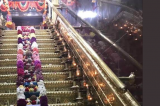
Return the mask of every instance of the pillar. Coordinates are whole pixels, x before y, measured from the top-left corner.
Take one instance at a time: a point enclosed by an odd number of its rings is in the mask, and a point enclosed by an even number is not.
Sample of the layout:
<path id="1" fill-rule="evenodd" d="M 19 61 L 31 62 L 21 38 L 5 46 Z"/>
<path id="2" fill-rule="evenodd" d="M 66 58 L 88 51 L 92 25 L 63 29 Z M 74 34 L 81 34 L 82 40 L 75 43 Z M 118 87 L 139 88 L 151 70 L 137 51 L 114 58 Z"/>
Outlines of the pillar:
<path id="1" fill-rule="evenodd" d="M 53 10 L 52 8 L 52 21 L 54 25 L 55 23 L 55 22 L 57 15 L 56 14 Z M 52 0 L 52 4 L 56 7 L 60 6 L 59 5 L 59 0 Z"/>

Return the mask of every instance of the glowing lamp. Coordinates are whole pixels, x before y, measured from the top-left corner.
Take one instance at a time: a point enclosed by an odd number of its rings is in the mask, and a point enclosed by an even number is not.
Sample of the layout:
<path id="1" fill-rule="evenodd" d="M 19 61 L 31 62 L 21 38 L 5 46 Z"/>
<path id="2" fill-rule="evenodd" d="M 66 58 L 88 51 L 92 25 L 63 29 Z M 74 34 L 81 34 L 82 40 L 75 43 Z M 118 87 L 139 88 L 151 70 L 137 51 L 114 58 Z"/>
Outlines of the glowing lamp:
<path id="1" fill-rule="evenodd" d="M 120 27 L 120 29 L 123 29 L 123 27 Z"/>
<path id="2" fill-rule="evenodd" d="M 91 101 L 93 99 L 89 93 L 87 96 L 87 99 Z"/>
<path id="3" fill-rule="evenodd" d="M 94 77 L 95 76 L 98 74 L 96 70 L 94 73 Z"/>
<path id="4" fill-rule="evenodd" d="M 62 43 L 63 47 L 65 44 L 63 40 Z"/>
<path id="5" fill-rule="evenodd" d="M 102 86 L 100 87 L 102 87 L 106 86 L 102 83 L 98 85 Z"/>
<path id="6" fill-rule="evenodd" d="M 59 41 L 62 41 L 62 38 L 60 36 Z"/>
<path id="7" fill-rule="evenodd" d="M 68 59 L 71 59 L 71 56 L 69 50 L 68 51 Z"/>
<path id="8" fill-rule="evenodd" d="M 65 46 L 64 47 L 64 52 L 68 51 L 67 50 Z"/>
<path id="9" fill-rule="evenodd" d="M 124 23 L 124 27 L 127 27 L 126 23 L 125 25 Z"/>
<path id="10" fill-rule="evenodd" d="M 86 86 L 86 82 L 84 80 L 83 85 L 85 88 Z"/>
<path id="11" fill-rule="evenodd" d="M 78 14 L 78 16 L 82 18 L 82 19 L 89 18 L 95 18 L 97 15 L 97 13 L 90 11 L 79 11 Z"/>
<path id="12" fill-rule="evenodd" d="M 74 66 L 76 66 L 77 65 L 74 58 L 73 57 L 72 64 Z"/>
<path id="13" fill-rule="evenodd" d="M 76 76 L 80 76 L 80 71 L 78 67 L 77 65 Z"/>

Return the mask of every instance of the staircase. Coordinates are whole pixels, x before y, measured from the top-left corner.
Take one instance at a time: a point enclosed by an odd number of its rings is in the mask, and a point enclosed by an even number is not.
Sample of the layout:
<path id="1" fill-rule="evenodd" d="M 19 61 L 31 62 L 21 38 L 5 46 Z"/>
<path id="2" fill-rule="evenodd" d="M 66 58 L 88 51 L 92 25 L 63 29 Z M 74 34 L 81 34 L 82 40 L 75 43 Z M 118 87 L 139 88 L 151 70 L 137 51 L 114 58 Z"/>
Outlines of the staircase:
<path id="1" fill-rule="evenodd" d="M 36 30 L 35 36 L 36 35 L 40 58 L 42 65 L 42 71 L 44 79 L 44 83 L 47 90 L 47 94 L 48 102 L 49 106 L 76 106 L 79 104 L 78 103 L 74 101 L 77 97 L 77 93 L 71 89 L 73 82 L 72 80 L 67 80 L 67 78 L 69 73 L 64 71 L 64 64 L 60 63 L 62 62 L 61 54 L 58 52 L 54 42 L 54 39 L 50 39 L 49 31 L 48 33 L 47 30 Z M 17 68 L 16 64 L 17 58 L 16 60 L 17 54 L 17 33 L 16 29 L 11 31 L 5 31 L 4 36 L 1 37 L 0 43 L 0 106 L 11 106 L 16 104 L 17 100 L 16 88 L 17 72 Z"/>

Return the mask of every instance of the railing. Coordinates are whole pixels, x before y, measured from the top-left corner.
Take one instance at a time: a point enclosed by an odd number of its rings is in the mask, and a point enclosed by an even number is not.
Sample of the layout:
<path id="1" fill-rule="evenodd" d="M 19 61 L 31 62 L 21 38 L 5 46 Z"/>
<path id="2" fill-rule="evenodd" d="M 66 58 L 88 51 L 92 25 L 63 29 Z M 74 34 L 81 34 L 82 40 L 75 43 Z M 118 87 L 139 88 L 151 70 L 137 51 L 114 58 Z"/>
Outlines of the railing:
<path id="1" fill-rule="evenodd" d="M 57 15 L 57 19 L 60 23 L 60 32 L 63 36 L 70 47 L 75 54 L 79 61 L 79 63 L 83 68 L 83 70 L 85 74 L 88 78 L 95 90 L 95 94 L 96 92 L 98 96 L 100 101 L 103 106 L 109 106 L 107 105 L 114 106 L 139 106 L 138 102 L 135 100 L 129 92 L 129 91 L 125 89 L 125 86 L 117 77 L 111 70 L 101 59 L 95 52 L 86 42 L 75 30 L 72 26 L 60 13 L 49 1 L 47 1 L 52 8 L 53 10 Z M 101 82 L 103 85 L 105 86 L 101 86 Z"/>

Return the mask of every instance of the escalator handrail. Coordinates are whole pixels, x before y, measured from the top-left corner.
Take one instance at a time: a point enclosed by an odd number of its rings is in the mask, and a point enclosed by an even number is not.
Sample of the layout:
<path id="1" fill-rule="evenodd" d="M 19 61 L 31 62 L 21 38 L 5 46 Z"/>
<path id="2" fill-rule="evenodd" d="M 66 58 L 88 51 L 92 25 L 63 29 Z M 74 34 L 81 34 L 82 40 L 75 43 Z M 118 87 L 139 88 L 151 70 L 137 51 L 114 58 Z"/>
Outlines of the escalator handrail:
<path id="1" fill-rule="evenodd" d="M 77 39 L 80 43 L 87 51 L 92 57 L 93 58 L 94 58 L 97 63 L 102 69 L 103 71 L 104 69 L 105 74 L 109 75 L 108 76 L 116 86 L 118 88 L 124 89 L 125 86 L 118 78 L 111 70 L 101 59 L 95 52 L 86 42 L 75 30 L 72 26 L 60 13 L 53 4 L 49 3 L 49 0 L 46 1 L 50 4 L 53 10 L 61 19 L 66 25 L 70 30 L 71 32 L 72 30 L 72 34 L 73 32 L 76 38 L 77 36 Z M 125 98 L 132 102 L 131 104 L 133 104 L 130 106 L 139 106 L 139 105 L 136 101 L 128 91 L 127 91 L 123 94 Z"/>
<path id="2" fill-rule="evenodd" d="M 142 65 L 137 61 L 130 55 L 120 47 L 117 45 L 111 40 L 103 34 L 93 26 L 87 22 L 83 20 L 83 19 L 78 16 L 77 15 L 76 13 L 63 3 L 61 4 L 66 7 L 71 13 L 74 13 L 72 14 L 76 16 L 76 18 L 77 18 L 82 22 L 87 25 L 91 28 L 92 28 L 92 30 L 96 32 L 100 37 L 109 43 L 117 50 L 124 56 L 133 64 L 140 70 L 142 71 Z"/>

